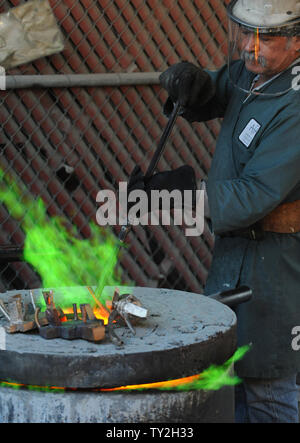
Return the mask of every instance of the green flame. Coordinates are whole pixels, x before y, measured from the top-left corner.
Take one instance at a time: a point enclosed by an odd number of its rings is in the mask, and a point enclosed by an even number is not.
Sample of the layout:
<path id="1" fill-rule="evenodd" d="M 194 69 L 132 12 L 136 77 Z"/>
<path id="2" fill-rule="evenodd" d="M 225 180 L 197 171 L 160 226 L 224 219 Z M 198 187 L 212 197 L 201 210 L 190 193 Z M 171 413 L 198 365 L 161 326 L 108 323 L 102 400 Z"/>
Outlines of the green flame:
<path id="1" fill-rule="evenodd" d="M 82 239 L 75 228 L 64 219 L 57 217 L 48 217 L 44 203 L 41 198 L 34 200 L 25 189 L 19 186 L 7 175 L 0 171 L 1 184 L 0 189 L 0 201 L 5 204 L 12 217 L 19 219 L 25 234 L 24 257 L 25 261 L 31 264 L 41 277 L 44 288 L 67 288 L 76 286 L 76 300 L 74 300 L 74 292 L 67 289 L 62 291 L 64 296 L 59 300 L 59 304 L 62 308 L 72 306 L 72 303 L 90 303 L 93 307 L 94 301 L 85 286 L 95 286 L 97 298 L 103 303 L 100 296 L 105 285 L 111 286 L 120 285 L 121 281 L 120 273 L 117 269 L 117 264 L 119 249 L 119 243 L 116 237 L 110 230 L 101 228 L 91 222 L 89 225 L 91 234 L 88 239 Z M 38 301 L 39 305 L 44 306 L 44 302 L 42 298 Z"/>
<path id="2" fill-rule="evenodd" d="M 243 381 L 236 375 L 231 375 L 234 363 L 242 359 L 251 347 L 248 344 L 237 349 L 233 356 L 226 361 L 223 365 L 212 365 L 207 369 L 201 373 L 198 379 L 190 383 L 183 385 L 182 390 L 200 389 L 207 390 L 218 390 L 224 386 L 233 386 L 238 384 Z"/>
<path id="3" fill-rule="evenodd" d="M 243 381 L 233 373 L 233 369 L 234 363 L 242 359 L 251 347 L 248 344 L 237 349 L 233 355 L 223 365 L 211 365 L 192 381 L 182 384 L 174 385 L 174 386 L 166 384 L 166 386 L 155 388 L 161 390 L 177 390 L 181 391 L 200 390 L 218 390 L 225 386 L 235 386 Z M 140 388 L 134 388 L 134 390 L 140 390 L 151 389 L 151 387 L 147 388 L 142 387 Z M 126 390 L 131 390 L 129 385 Z"/>

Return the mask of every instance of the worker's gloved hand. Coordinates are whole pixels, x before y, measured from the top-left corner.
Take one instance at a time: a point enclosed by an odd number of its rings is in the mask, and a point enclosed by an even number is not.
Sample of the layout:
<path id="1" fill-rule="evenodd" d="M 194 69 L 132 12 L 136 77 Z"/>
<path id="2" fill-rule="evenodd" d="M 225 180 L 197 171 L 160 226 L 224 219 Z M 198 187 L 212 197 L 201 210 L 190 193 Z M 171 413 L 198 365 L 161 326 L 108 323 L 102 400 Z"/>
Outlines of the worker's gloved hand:
<path id="1" fill-rule="evenodd" d="M 194 170 L 191 166 L 185 165 L 174 170 L 162 172 L 156 174 L 146 179 L 139 166 L 136 166 L 130 177 L 127 190 L 128 194 L 134 190 L 143 190 L 147 193 L 149 206 L 149 213 L 151 210 L 151 190 L 166 190 L 170 192 L 174 190 L 179 190 L 181 193 L 183 202 L 183 190 L 189 190 L 193 191 L 193 199 L 195 198 L 196 184 L 196 179 Z M 171 201 L 171 209 L 174 208 L 174 203 L 172 198 Z M 128 203 L 128 208 L 133 205 L 132 203 Z"/>
<path id="2" fill-rule="evenodd" d="M 172 100 L 173 103 L 178 102 L 181 107 L 185 108 L 192 107 L 195 105 L 203 106 L 215 95 L 215 87 L 209 74 L 202 69 L 189 62 L 181 62 L 173 65 L 160 75 L 159 79 L 162 87 L 167 90 L 169 97 L 168 101 Z"/>

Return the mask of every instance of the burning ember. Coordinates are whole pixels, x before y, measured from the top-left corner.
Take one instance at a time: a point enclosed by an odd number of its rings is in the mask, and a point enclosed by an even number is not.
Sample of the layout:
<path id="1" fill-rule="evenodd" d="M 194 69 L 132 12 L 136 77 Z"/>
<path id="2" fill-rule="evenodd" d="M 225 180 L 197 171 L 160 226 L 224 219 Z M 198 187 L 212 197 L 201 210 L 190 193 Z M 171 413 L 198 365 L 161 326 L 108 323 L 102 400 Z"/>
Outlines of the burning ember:
<path id="1" fill-rule="evenodd" d="M 18 294 L 11 296 L 6 304 L 2 300 L 0 304 L 0 310 L 9 322 L 9 326 L 5 326 L 8 333 L 25 332 L 38 328 L 40 335 L 46 339 L 61 338 L 71 340 L 77 338 L 83 339 L 97 343 L 105 338 L 105 324 L 107 327 L 107 331 L 111 341 L 120 347 L 124 344 L 117 335 L 114 329 L 114 325 L 122 319 L 135 336 L 135 330 L 131 322 L 139 318 L 146 319 L 148 311 L 142 307 L 141 302 L 134 296 L 130 294 L 126 294 L 120 295 L 119 289 L 115 288 L 113 297 L 111 301 L 106 301 L 106 308 L 100 303 L 91 287 L 86 288 L 95 303 L 93 310 L 89 303 L 80 304 L 79 311 L 76 303 L 72 303 L 72 308 L 67 308 L 63 309 L 55 304 L 54 299 L 54 290 L 42 291 L 44 302 L 46 307 L 41 317 L 41 298 L 37 307 L 32 290 L 30 290 L 30 295 L 32 307 L 34 311 L 34 315 L 28 314 L 29 308 L 22 299 L 22 295 Z M 73 295 L 77 288 L 61 288 L 61 290 Z"/>
<path id="2" fill-rule="evenodd" d="M 87 285 L 87 290 L 91 295 L 95 303 L 94 307 L 93 308 L 93 313 L 97 320 L 102 320 L 104 324 L 105 325 L 109 324 L 108 323 L 111 310 L 111 306 L 109 305 L 109 301 L 106 302 L 106 305 L 110 307 L 106 308 L 99 301 L 96 297 L 94 292 L 92 288 L 88 286 Z M 72 316 L 78 317 L 81 313 L 80 307 L 76 307 L 76 314 L 78 315 L 75 315 L 74 309 L 74 305 L 73 303 L 73 307 L 66 307 L 62 309 L 62 310 L 65 315 L 61 319 L 62 322 L 68 321 L 68 319 Z"/>

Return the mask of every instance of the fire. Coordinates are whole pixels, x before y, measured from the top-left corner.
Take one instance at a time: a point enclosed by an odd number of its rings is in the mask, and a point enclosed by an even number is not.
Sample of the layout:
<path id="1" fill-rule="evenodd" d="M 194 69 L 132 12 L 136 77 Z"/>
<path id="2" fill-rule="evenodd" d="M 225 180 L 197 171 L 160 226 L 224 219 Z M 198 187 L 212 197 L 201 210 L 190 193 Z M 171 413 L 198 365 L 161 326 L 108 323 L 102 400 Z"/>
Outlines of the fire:
<path id="1" fill-rule="evenodd" d="M 18 383 L 7 381 L 2 381 L 0 384 L 1 387 L 8 387 L 16 389 L 24 388 L 32 390 L 47 391 L 64 391 L 67 390 L 63 387 L 55 387 L 57 386 L 46 387 L 35 385 L 27 385 L 22 383 Z M 72 390 L 76 390 L 78 389 L 72 388 L 69 389 Z"/>
<path id="2" fill-rule="evenodd" d="M 97 319 L 101 319 L 104 321 L 104 325 L 107 325 L 108 323 L 108 319 L 109 315 L 108 310 L 107 312 L 103 306 L 102 305 L 102 309 L 99 307 L 94 307 L 93 312 L 95 316 Z M 70 319 L 70 316 L 74 313 L 72 308 L 64 308 L 63 311 L 65 315 L 65 316 L 61 318 L 62 323 L 63 322 L 68 321 L 68 315 Z M 80 309 L 77 308 L 77 312 L 80 316 L 81 312 Z M 105 314 L 104 312 L 105 310 Z"/>
<path id="3" fill-rule="evenodd" d="M 176 379 L 160 382 L 149 383 L 145 384 L 133 385 L 123 386 L 115 388 L 102 388 L 101 391 L 106 392 L 126 390 L 147 389 L 170 389 L 186 385 L 190 385 L 201 377 L 201 374 L 197 374 L 199 375 L 195 375 L 178 379 Z"/>
<path id="4" fill-rule="evenodd" d="M 199 380 L 201 374 L 196 375 L 178 379 L 170 380 L 168 381 L 151 383 L 136 385 L 123 386 L 115 388 L 92 388 L 91 391 L 96 392 L 107 392 L 127 390 L 142 389 L 171 389 L 182 386 L 191 386 L 193 382 Z M 10 387 L 16 389 L 25 388 L 32 390 L 49 391 L 47 392 L 58 391 L 62 392 L 65 391 L 78 391 L 78 388 L 69 388 L 52 386 L 48 386 L 28 385 L 21 383 L 17 383 L 9 381 L 0 381 L 0 386 L 5 387 Z"/>
<path id="5" fill-rule="evenodd" d="M 101 318 L 104 320 L 106 320 L 106 323 L 107 325 L 109 314 L 108 310 L 104 308 L 104 307 L 97 298 L 94 292 L 91 287 L 88 286 L 87 288 L 97 305 L 97 307 L 94 311 L 95 315 L 97 318 Z M 97 316 L 98 314 L 99 316 L 99 317 Z"/>
<path id="6" fill-rule="evenodd" d="M 110 313 L 100 302 L 96 297 L 95 293 L 91 287 L 87 286 L 87 288 L 89 292 L 93 298 L 96 304 L 96 305 L 93 309 L 94 316 L 98 319 L 102 319 L 104 323 L 105 326 L 106 324 L 107 326 Z M 67 321 L 67 314 L 74 314 L 73 309 L 71 308 L 64 308 L 63 311 L 65 315 L 61 320 L 62 321 Z M 77 308 L 77 314 L 81 313 L 80 309 Z"/>
<path id="7" fill-rule="evenodd" d="M 101 302 L 97 299 L 95 294 L 92 288 L 88 286 L 87 287 L 88 291 L 93 298 L 96 304 L 93 309 L 93 312 L 96 318 L 99 319 L 103 320 L 105 326 L 106 324 L 107 326 L 111 308 L 109 304 L 109 300 L 106 302 L 108 307 L 108 309 L 105 308 Z M 74 314 L 73 308 L 71 307 L 66 307 L 62 308 L 62 310 L 65 315 L 59 319 L 63 322 L 64 322 L 68 321 Z M 77 307 L 77 313 L 80 318 L 81 312 L 80 307 Z"/>

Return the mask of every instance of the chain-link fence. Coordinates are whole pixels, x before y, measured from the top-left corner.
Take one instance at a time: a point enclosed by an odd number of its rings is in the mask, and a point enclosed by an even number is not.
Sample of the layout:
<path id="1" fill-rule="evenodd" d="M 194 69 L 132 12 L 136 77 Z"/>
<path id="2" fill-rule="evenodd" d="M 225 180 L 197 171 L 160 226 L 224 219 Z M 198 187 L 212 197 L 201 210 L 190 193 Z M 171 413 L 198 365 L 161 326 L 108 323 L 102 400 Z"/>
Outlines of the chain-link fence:
<path id="1" fill-rule="evenodd" d="M 6 76 L 21 76 L 32 80 L 30 85 L 12 83 L 8 90 L 0 92 L 1 138 L 1 169 L 27 188 L 35 196 L 41 196 L 46 204 L 49 215 L 63 215 L 77 227 L 83 239 L 91 235 L 87 224 L 96 217 L 96 195 L 100 189 L 116 189 L 119 181 L 126 181 L 137 163 L 145 170 L 156 147 L 167 121 L 162 111 L 167 94 L 159 87 L 157 74 L 178 61 L 187 60 L 212 69 L 224 63 L 226 52 L 226 0 L 82 0 L 49 0 L 50 5 L 64 37 L 64 51 L 8 70 Z M 179 226 L 159 226 L 145 227 L 137 226 L 128 236 L 129 247 L 122 255 L 121 264 L 125 277 L 142 286 L 163 287 L 202 292 L 210 263 L 213 238 L 207 229 L 201 237 L 186 237 Z M 160 171 L 188 164 L 194 166 L 198 178 L 206 178 L 219 129 L 219 121 L 191 124 L 179 117 L 158 167 Z M 32 267 L 22 261 L 0 264 L 0 290 L 40 287 L 40 279 Z M 7 207 L 3 204 L 0 208 L 0 249 L 9 246 L 23 247 L 25 234 L 18 221 L 11 216 Z M 17 0 L 0 0 L 0 14 L 26 2 Z M 63 86 L 57 82 L 60 74 L 67 74 L 69 83 Z M 119 73 L 117 85 L 106 74 Z M 38 77 L 39 83 L 47 78 L 51 84 L 35 87 Z M 134 78 L 138 78 L 138 84 L 134 84 Z"/>

